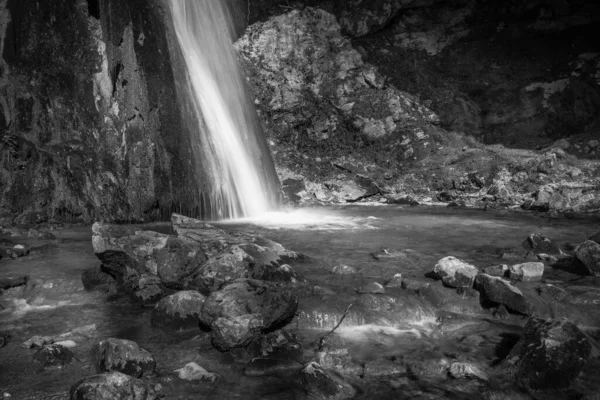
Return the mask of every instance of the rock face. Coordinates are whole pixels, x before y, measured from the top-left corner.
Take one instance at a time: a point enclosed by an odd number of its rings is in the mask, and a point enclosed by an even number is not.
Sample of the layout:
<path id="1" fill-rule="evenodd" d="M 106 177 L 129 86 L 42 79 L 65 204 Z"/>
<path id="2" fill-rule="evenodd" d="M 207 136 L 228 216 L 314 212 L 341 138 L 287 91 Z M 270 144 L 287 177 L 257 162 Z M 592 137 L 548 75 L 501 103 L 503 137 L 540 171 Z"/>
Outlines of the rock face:
<path id="1" fill-rule="evenodd" d="M 480 292 L 483 299 L 493 303 L 505 305 L 509 309 L 516 312 L 527 315 L 531 312 L 530 306 L 520 290 L 502 278 L 483 274 L 479 274 L 475 280 L 475 288 Z"/>
<path id="2" fill-rule="evenodd" d="M 551 395 L 572 390 L 574 381 L 580 373 L 590 354 L 591 346 L 587 338 L 576 326 L 564 319 L 558 320 L 549 320 L 531 319 L 525 327 L 523 336 L 513 348 L 504 362 L 510 369 L 518 385 L 526 389 L 537 397 L 544 394 Z"/>
<path id="3" fill-rule="evenodd" d="M 88 377 L 83 379 L 72 386 L 70 392 L 70 400 L 111 400 L 116 399 L 139 400 L 157 400 L 163 397 L 159 391 L 144 381 L 118 372 L 112 372 Z"/>
<path id="4" fill-rule="evenodd" d="M 128 340 L 111 338 L 102 341 L 95 346 L 92 351 L 92 357 L 95 362 L 96 373 L 117 371 L 138 378 L 153 373 L 156 365 L 154 358 L 148 351 L 139 347 L 135 342 Z"/>
<path id="5" fill-rule="evenodd" d="M 151 321 L 152 325 L 166 327 L 177 330 L 197 329 L 199 324 L 200 313 L 206 299 L 206 297 L 197 291 L 179 291 L 179 292 L 163 298 L 156 305 L 151 317 Z"/>
<path id="6" fill-rule="evenodd" d="M 588 240 L 578 246 L 575 252 L 575 255 L 579 261 L 581 261 L 587 269 L 591 275 L 600 276 L 600 244 L 591 240 Z"/>
<path id="7" fill-rule="evenodd" d="M 191 182 L 201 182 L 188 161 L 195 159 L 190 144 L 191 131 L 181 122 L 180 105 L 175 92 L 174 73 L 181 61 L 169 57 L 169 24 L 157 1 L 105 2 L 104 6 L 95 9 L 82 0 L 62 0 L 38 6 L 35 1 L 26 0 L 2 5 L 2 49 L 0 91 L 5 100 L 0 119 L 0 142 L 4 151 L 0 155 L 0 172 L 4 184 L 0 192 L 0 215 L 20 223 L 35 223 L 54 220 L 91 222 L 95 219 L 130 221 L 156 219 L 174 204 L 193 204 L 199 188 Z"/>
<path id="8" fill-rule="evenodd" d="M 212 293 L 206 300 L 201 315 L 201 322 L 213 329 L 213 343 L 220 349 L 226 350 L 247 345 L 250 340 L 265 330 L 271 328 L 291 319 L 297 310 L 299 298 L 297 293 L 290 287 L 278 284 L 250 279 L 239 279 L 225 286 L 220 290 Z"/>
<path id="9" fill-rule="evenodd" d="M 444 258 L 439 261 L 434 268 L 434 272 L 447 286 L 455 288 L 463 287 L 467 288 L 472 286 L 476 276 L 479 272 L 476 267 L 454 257 L 450 256 Z"/>

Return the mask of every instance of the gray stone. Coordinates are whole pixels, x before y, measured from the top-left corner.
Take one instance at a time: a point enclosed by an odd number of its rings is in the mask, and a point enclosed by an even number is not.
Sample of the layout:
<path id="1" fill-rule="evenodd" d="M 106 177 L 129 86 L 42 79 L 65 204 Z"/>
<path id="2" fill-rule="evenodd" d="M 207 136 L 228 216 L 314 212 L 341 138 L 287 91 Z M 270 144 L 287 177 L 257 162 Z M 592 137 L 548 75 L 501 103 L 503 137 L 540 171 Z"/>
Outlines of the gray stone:
<path id="1" fill-rule="evenodd" d="M 163 397 L 158 386 L 154 387 L 144 381 L 119 372 L 111 372 L 92 376 L 82 379 L 71 387 L 70 394 L 70 400 L 157 400 Z"/>
<path id="2" fill-rule="evenodd" d="M 340 265 L 342 264 L 335 266 L 334 266 L 331 271 L 332 274 L 339 275 L 345 275 L 356 274 L 357 270 L 355 268 L 345 265 Z"/>
<path id="3" fill-rule="evenodd" d="M 577 247 L 575 251 L 575 255 L 578 260 L 585 266 L 590 275 L 600 276 L 600 244 L 596 242 L 591 240 L 587 240 Z"/>
<path id="4" fill-rule="evenodd" d="M 74 356 L 72 352 L 66 347 L 58 344 L 46 344 L 37 351 L 34 356 L 34 360 L 39 363 L 46 368 L 60 368 L 68 364 L 73 360 Z"/>
<path id="5" fill-rule="evenodd" d="M 526 315 L 530 314 L 531 308 L 529 304 L 519 289 L 500 277 L 495 277 L 484 274 L 479 274 L 475 281 L 475 287 L 481 294 L 483 299 L 494 303 L 504 305 L 511 310 Z"/>
<path id="6" fill-rule="evenodd" d="M 517 264 L 509 267 L 509 273 L 510 279 L 524 281 L 537 281 L 541 280 L 544 272 L 544 264 L 540 262 L 529 262 L 527 263 Z"/>
<path id="7" fill-rule="evenodd" d="M 144 349 L 139 347 L 137 343 L 129 340 L 121 339 L 109 338 L 95 345 L 92 350 L 92 357 L 97 373 L 117 371 L 138 378 L 153 373 L 156 365 L 154 358 L 151 353 Z"/>
<path id="8" fill-rule="evenodd" d="M 471 287 L 479 271 L 476 267 L 452 256 L 448 256 L 438 261 L 434 268 L 434 272 L 438 278 L 442 279 L 445 285 L 453 288 L 462 287 Z"/>
<path id="9" fill-rule="evenodd" d="M 591 345 L 585 334 L 574 325 L 565 319 L 545 320 L 531 318 L 525 327 L 523 335 L 503 362 L 512 374 L 517 384 L 537 397 L 544 395 L 548 396 L 558 393 L 569 393 L 572 389 L 575 381 L 590 355 Z"/>

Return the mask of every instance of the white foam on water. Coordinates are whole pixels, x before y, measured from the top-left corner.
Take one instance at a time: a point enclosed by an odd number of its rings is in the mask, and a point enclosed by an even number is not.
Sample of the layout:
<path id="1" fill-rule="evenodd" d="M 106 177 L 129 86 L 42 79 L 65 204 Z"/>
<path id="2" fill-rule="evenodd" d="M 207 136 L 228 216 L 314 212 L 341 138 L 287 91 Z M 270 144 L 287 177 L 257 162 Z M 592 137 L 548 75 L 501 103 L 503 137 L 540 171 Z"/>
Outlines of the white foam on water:
<path id="1" fill-rule="evenodd" d="M 378 229 L 372 223 L 380 218 L 369 216 L 363 217 L 349 216 L 327 210 L 311 209 L 295 209 L 287 211 L 267 212 L 252 217 L 221 221 L 223 223 L 245 223 L 257 225 L 273 229 L 283 228 L 288 229 L 319 230 L 374 230 Z"/>

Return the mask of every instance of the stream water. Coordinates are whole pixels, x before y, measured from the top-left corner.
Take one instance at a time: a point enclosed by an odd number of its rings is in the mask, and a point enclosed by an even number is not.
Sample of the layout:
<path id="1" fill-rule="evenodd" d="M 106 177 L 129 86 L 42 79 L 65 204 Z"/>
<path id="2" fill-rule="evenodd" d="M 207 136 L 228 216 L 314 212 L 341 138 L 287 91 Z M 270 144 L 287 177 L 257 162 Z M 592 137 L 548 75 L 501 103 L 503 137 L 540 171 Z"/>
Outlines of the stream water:
<path id="1" fill-rule="evenodd" d="M 0 275 L 5 276 L 29 275 L 31 281 L 24 287 L 10 289 L 0 296 L 0 331 L 12 335 L 9 344 L 0 350 L 0 393 L 10 393 L 14 399 L 41 399 L 68 398 L 69 387 L 82 378 L 95 373 L 88 357 L 91 346 L 101 340 L 110 337 L 130 339 L 152 352 L 157 361 L 157 371 L 167 399 L 254 399 L 283 389 L 279 383 L 269 378 L 250 378 L 243 375 L 241 365 L 235 363 L 232 356 L 214 351 L 205 333 L 179 334 L 167 333 L 150 326 L 150 309 L 132 306 L 127 298 L 111 297 L 104 293 L 84 291 L 81 281 L 81 271 L 100 264 L 92 251 L 90 227 L 57 230 L 58 245 L 54 251 L 0 262 Z M 599 229 L 598 221 L 549 219 L 527 214 L 424 208 L 346 206 L 294 211 L 259 219 L 220 223 L 224 228 L 255 233 L 282 243 L 285 247 L 308 255 L 311 260 L 294 266 L 311 283 L 335 292 L 336 296 L 318 295 L 301 298 L 300 312 L 305 311 L 314 303 L 341 302 L 342 308 L 352 301 L 356 288 L 370 280 L 382 281 L 398 272 L 404 277 L 422 279 L 441 257 L 452 255 L 481 267 L 498 264 L 498 248 L 518 245 L 532 232 L 542 233 L 564 246 L 581 242 Z M 525 321 L 522 316 L 500 321 L 488 314 L 478 317 L 471 334 L 478 333 L 480 341 L 475 345 L 461 337 L 446 337 L 424 326 L 406 326 L 407 330 L 347 326 L 339 332 L 346 339 L 355 362 L 363 363 L 382 358 L 399 357 L 425 363 L 442 358 L 466 359 L 490 369 L 505 352 L 504 346 L 514 340 Z M 476 387 L 463 387 L 444 379 L 419 379 L 403 376 L 393 382 L 364 384 L 359 391 L 358 398 L 480 398 Z M 73 351 L 78 359 L 62 369 L 44 370 L 32 360 L 34 350 L 26 349 L 20 344 L 35 335 L 57 335 L 68 332 L 77 345 Z M 173 376 L 173 371 L 192 361 L 222 376 L 224 381 L 215 388 L 205 388 L 195 383 L 181 381 Z M 324 332 L 292 323 L 286 329 L 298 335 L 308 358 L 313 351 L 314 342 Z M 580 277 L 565 270 L 547 268 L 543 279 L 576 286 Z M 382 247 L 401 250 L 407 255 L 403 259 L 376 260 L 369 254 Z M 350 276 L 337 276 L 329 272 L 337 264 L 353 265 L 360 273 Z M 582 374 L 583 385 L 593 385 L 599 379 L 593 369 Z"/>

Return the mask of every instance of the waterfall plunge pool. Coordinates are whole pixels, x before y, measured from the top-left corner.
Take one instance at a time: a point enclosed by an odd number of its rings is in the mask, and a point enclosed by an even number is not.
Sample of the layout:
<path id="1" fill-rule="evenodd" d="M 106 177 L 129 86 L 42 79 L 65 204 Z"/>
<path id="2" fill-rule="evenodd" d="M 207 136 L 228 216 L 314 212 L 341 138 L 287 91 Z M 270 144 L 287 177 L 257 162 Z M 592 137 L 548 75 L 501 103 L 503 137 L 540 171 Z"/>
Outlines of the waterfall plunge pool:
<path id="1" fill-rule="evenodd" d="M 246 377 L 242 366 L 229 354 L 214 350 L 206 333 L 180 334 L 166 332 L 150 326 L 150 309 L 132 305 L 128 298 L 84 291 L 80 274 L 87 268 L 100 265 L 93 253 L 89 226 L 58 230 L 55 251 L 0 262 L 1 276 L 28 275 L 29 284 L 0 294 L 0 331 L 11 336 L 7 345 L 0 349 L 0 391 L 19 399 L 67 399 L 69 388 L 80 379 L 95 374 L 89 355 L 91 347 L 99 341 L 111 337 L 133 340 L 153 354 L 157 363 L 157 378 L 167 399 L 231 399 L 292 398 L 284 381 L 267 377 Z M 353 205 L 294 211 L 252 219 L 217 223 L 219 227 L 264 236 L 310 257 L 308 261 L 294 265 L 294 269 L 305 276 L 311 285 L 321 289 L 301 296 L 297 319 L 284 328 L 299 337 L 307 361 L 315 358 L 317 340 L 338 323 L 345 310 L 356 298 L 358 288 L 371 281 L 384 282 L 399 272 L 405 280 L 424 280 L 439 259 L 452 255 L 479 267 L 512 263 L 498 258 L 500 249 L 519 245 L 530 233 L 540 233 L 551 238 L 566 250 L 598 231 L 598 221 L 550 219 L 532 214 L 431 208 L 371 207 Z M 422 309 L 431 299 L 411 294 L 403 320 L 384 325 L 353 309 L 334 335 L 356 365 L 365 367 L 383 360 L 411 366 L 393 378 L 377 379 L 357 378 L 358 399 L 408 398 L 481 398 L 480 390 L 496 391 L 496 398 L 529 398 L 527 394 L 515 392 L 511 383 L 501 376 L 494 377 L 495 367 L 518 338 L 527 317 L 511 315 L 506 319 L 495 319 L 491 311 L 467 312 L 462 315 L 448 311 L 448 324 L 439 321 L 445 305 L 432 316 Z M 78 345 L 72 349 L 77 360 L 60 369 L 43 369 L 33 361 L 34 350 L 25 349 L 21 344 L 35 335 L 51 336 L 74 331 L 70 336 Z M 491 377 L 487 384 L 452 379 L 435 372 L 439 366 L 454 360 L 467 361 L 479 366 Z M 543 281 L 576 290 L 599 283 L 596 279 L 582 277 L 563 267 L 545 269 Z M 223 378 L 215 387 L 179 380 L 172 372 L 192 361 Z M 577 325 L 585 329 L 591 339 L 598 341 L 599 313 L 594 302 L 581 305 Z M 597 369 L 600 365 L 597 353 L 589 360 L 577 383 L 586 390 L 600 389 Z M 375 259 L 371 254 L 383 247 L 399 251 L 400 257 Z M 330 269 L 341 264 L 356 268 L 357 274 L 333 275 Z M 522 291 L 532 290 L 537 283 L 518 283 Z M 146 227 L 161 230 L 168 229 L 166 225 Z"/>

